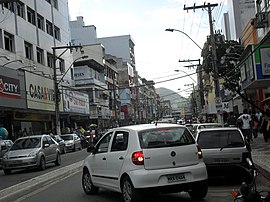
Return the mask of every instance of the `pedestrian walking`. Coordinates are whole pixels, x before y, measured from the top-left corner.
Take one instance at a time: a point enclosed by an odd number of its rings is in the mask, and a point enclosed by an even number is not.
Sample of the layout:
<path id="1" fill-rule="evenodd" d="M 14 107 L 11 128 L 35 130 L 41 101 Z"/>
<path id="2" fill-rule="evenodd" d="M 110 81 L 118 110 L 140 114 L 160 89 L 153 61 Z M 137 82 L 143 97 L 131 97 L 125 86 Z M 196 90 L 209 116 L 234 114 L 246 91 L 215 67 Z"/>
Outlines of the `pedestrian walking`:
<path id="1" fill-rule="evenodd" d="M 260 131 L 263 135 L 264 139 L 265 143 L 266 141 L 267 143 L 270 136 L 270 110 L 267 108 L 265 112 L 263 114 L 260 127 Z"/>
<path id="2" fill-rule="evenodd" d="M 230 112 L 229 116 L 227 120 L 227 122 L 230 127 L 235 127 L 237 123 L 237 118 L 234 113 L 235 112 Z"/>
<path id="3" fill-rule="evenodd" d="M 252 114 L 251 118 L 252 118 L 251 124 L 252 128 L 252 134 L 254 139 L 258 137 L 259 122 L 259 120 L 257 116 L 255 115 L 257 114 Z"/>
<path id="4" fill-rule="evenodd" d="M 240 122 L 241 122 L 240 128 L 246 140 L 250 143 L 251 140 L 252 142 L 251 126 L 251 122 L 252 120 L 250 114 L 248 114 L 248 110 L 246 109 L 244 109 L 243 112 L 243 114 L 239 116 L 237 120 Z"/>

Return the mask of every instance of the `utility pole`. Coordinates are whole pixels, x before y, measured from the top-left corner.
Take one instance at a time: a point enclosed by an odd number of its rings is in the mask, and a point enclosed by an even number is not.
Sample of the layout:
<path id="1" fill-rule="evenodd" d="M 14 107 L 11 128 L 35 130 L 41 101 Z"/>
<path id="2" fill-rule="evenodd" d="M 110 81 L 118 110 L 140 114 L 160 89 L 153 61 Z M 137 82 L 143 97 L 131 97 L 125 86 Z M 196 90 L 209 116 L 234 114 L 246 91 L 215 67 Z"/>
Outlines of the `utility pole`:
<path id="1" fill-rule="evenodd" d="M 218 76 L 217 57 L 216 48 L 215 37 L 213 28 L 212 13 L 212 7 L 215 7 L 219 5 L 217 4 L 212 4 L 208 3 L 206 6 L 206 4 L 198 6 L 195 6 L 195 4 L 191 7 L 185 7 L 184 5 L 184 10 L 188 10 L 193 9 L 195 12 L 195 9 L 200 9 L 207 8 L 209 17 L 210 33 L 211 44 L 212 50 L 212 65 L 214 73 L 213 80 L 214 80 L 215 88 L 216 103 L 221 101 L 220 95 L 219 80 Z M 222 122 L 222 116 L 218 117 L 219 121 Z M 217 109 L 217 114 L 220 115 L 218 112 L 218 110 Z"/>

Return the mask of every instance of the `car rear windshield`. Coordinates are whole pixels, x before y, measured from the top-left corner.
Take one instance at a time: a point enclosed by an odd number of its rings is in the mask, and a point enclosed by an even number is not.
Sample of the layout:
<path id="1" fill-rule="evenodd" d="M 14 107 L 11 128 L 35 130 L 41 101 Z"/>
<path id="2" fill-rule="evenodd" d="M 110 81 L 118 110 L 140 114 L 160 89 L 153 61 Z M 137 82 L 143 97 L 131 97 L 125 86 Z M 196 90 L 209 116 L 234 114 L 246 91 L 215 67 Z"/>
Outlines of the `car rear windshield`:
<path id="1" fill-rule="evenodd" d="M 142 148 L 144 149 L 149 148 L 168 147 L 193 144 L 196 142 L 192 136 L 189 131 L 185 128 L 160 128 L 158 129 L 148 130 L 139 132 L 139 134 L 138 134 L 141 147 Z"/>
<path id="2" fill-rule="evenodd" d="M 201 131 L 199 135 L 197 141 L 199 145 L 202 149 L 218 148 L 231 147 L 241 147 L 245 146 L 245 144 L 241 135 L 239 131 L 238 130 L 222 131 L 217 130 L 215 131 Z"/>
<path id="3" fill-rule="evenodd" d="M 29 149 L 32 148 L 38 148 L 40 147 L 41 137 L 36 137 L 34 138 L 28 138 L 20 139 L 16 140 L 10 149 L 11 150 Z"/>

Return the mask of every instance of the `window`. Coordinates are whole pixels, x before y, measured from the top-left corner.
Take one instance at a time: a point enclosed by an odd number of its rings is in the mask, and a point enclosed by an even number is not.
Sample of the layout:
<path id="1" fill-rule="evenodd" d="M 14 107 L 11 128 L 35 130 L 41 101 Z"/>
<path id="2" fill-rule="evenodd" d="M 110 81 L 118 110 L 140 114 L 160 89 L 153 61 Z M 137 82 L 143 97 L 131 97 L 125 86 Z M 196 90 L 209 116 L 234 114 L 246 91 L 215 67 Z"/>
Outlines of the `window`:
<path id="1" fill-rule="evenodd" d="M 27 18 L 28 22 L 29 22 L 34 25 L 36 25 L 35 15 L 35 11 L 33 10 L 29 7 L 27 7 Z"/>
<path id="2" fill-rule="evenodd" d="M 14 43 L 14 36 L 6 32 L 4 32 L 4 49 L 9 51 L 11 52 L 15 52 Z"/>
<path id="3" fill-rule="evenodd" d="M 37 52 L 36 50 L 37 56 L 37 62 L 41 64 L 44 64 L 44 50 L 41 49 L 37 47 Z"/>
<path id="4" fill-rule="evenodd" d="M 16 11 L 18 16 L 19 16 L 25 19 L 25 8 L 24 4 L 20 1 L 17 1 L 17 10 Z"/>
<path id="5" fill-rule="evenodd" d="M 54 8 L 58 9 L 58 0 L 53 0 L 53 4 Z"/>
<path id="6" fill-rule="evenodd" d="M 44 31 L 44 19 L 41 15 L 37 14 L 37 24 L 38 28 Z"/>
<path id="7" fill-rule="evenodd" d="M 47 54 L 47 63 L 48 67 L 53 68 L 54 66 L 54 58 L 52 54 L 48 53 Z"/>
<path id="8" fill-rule="evenodd" d="M 112 136 L 112 133 L 113 132 L 109 133 L 105 136 L 104 136 L 97 146 L 96 149 L 96 153 L 103 153 L 108 152 L 109 143 Z"/>
<path id="9" fill-rule="evenodd" d="M 27 42 L 25 42 L 25 57 L 31 60 L 33 60 L 33 45 Z"/>
<path id="10" fill-rule="evenodd" d="M 11 11 L 14 12 L 15 8 L 14 10 L 14 3 L 12 2 L 8 3 L 5 3 L 3 4 L 5 8 L 6 8 Z"/>
<path id="11" fill-rule="evenodd" d="M 162 129 L 156 129 L 143 131 L 139 132 L 139 139 L 141 147 L 142 148 L 149 148 L 168 147 L 172 147 L 177 146 L 194 144 L 196 142 L 195 141 L 190 133 L 187 129 L 183 128 L 164 128 Z"/>
<path id="12" fill-rule="evenodd" d="M 49 35 L 53 36 L 53 30 L 52 23 L 47 20 L 46 21 L 46 30 Z"/>
<path id="13" fill-rule="evenodd" d="M 112 144 L 111 152 L 112 150 L 112 152 L 117 151 L 125 151 L 127 149 L 128 145 L 128 141 L 129 133 L 127 132 L 117 131 L 115 134 Z"/>
<path id="14" fill-rule="evenodd" d="M 54 26 L 54 35 L 56 39 L 60 41 L 60 28 L 59 28 L 56 26 Z"/>
<path id="15" fill-rule="evenodd" d="M 65 71 L 65 67 L 64 69 L 65 65 L 64 60 L 63 59 L 59 59 L 59 68 L 62 73 L 66 72 Z"/>
<path id="16" fill-rule="evenodd" d="M 231 148 L 236 147 L 241 147 L 245 146 L 245 144 L 243 140 L 241 135 L 238 130 L 229 130 L 227 131 L 204 131 L 200 133 L 198 138 L 197 141 L 199 145 L 202 149 L 216 148 L 229 147 Z"/>

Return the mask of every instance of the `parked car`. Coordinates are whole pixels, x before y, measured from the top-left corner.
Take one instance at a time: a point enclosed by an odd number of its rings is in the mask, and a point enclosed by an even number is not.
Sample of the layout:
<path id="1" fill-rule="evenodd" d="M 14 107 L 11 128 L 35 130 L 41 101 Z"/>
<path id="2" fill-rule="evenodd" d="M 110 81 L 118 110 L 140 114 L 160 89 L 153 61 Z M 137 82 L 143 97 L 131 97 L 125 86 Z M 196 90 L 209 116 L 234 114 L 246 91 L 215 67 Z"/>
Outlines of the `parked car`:
<path id="1" fill-rule="evenodd" d="M 249 167 L 246 161 L 246 158 L 251 156 L 249 144 L 247 144 L 241 132 L 242 131 L 235 127 L 233 128 L 214 128 L 202 129 L 198 130 L 197 137 L 196 135 L 196 140 L 203 152 L 204 156 L 204 161 L 206 165 L 209 172 L 218 171 L 214 174 L 224 175 L 224 172 L 229 171 L 229 172 L 235 169 L 242 168 L 244 169 Z"/>
<path id="2" fill-rule="evenodd" d="M 66 149 L 69 150 L 76 151 L 76 149 L 77 149 L 81 150 L 82 148 L 81 141 L 80 137 L 76 134 L 75 133 L 73 134 L 65 134 L 61 135 L 61 138 L 64 140 Z"/>
<path id="3" fill-rule="evenodd" d="M 197 131 L 200 129 L 207 128 L 215 128 L 219 127 L 217 128 L 223 127 L 222 124 L 218 123 L 195 123 L 197 124 L 192 124 L 193 126 L 192 131 L 191 131 L 195 137 L 197 135 Z"/>
<path id="4" fill-rule="evenodd" d="M 60 148 L 61 153 L 64 154 L 66 153 L 66 149 L 65 142 L 61 137 L 60 135 L 53 135 L 52 137 L 58 144 Z"/>
<path id="5" fill-rule="evenodd" d="M 0 168 L 1 170 L 3 166 L 2 163 L 3 157 L 4 155 L 10 148 L 13 144 L 13 141 L 11 140 L 0 140 Z"/>
<path id="6" fill-rule="evenodd" d="M 34 135 L 32 136 L 24 137 L 17 139 L 9 150 L 9 151 L 4 154 L 3 159 L 3 170 L 5 174 L 11 174 L 11 171 L 15 169 L 20 169 L 32 167 L 37 167 L 41 170 L 46 169 L 46 164 L 51 163 L 55 163 L 56 166 L 59 166 L 61 163 L 60 150 L 58 145 L 54 139 L 48 135 Z"/>
<path id="7" fill-rule="evenodd" d="M 83 190 L 90 195 L 97 194 L 100 187 L 122 193 L 123 201 L 130 202 L 138 201 L 141 197 L 144 191 L 169 192 L 176 192 L 187 191 L 193 199 L 202 199 L 207 195 L 208 187 L 208 177 L 206 167 L 202 157 L 202 152 L 189 131 L 186 127 L 175 124 L 145 124 L 141 125 L 137 125 L 114 128 L 108 132 L 97 142 L 96 146 L 88 147 L 87 151 L 91 154 L 85 159 L 83 168 L 82 181 Z"/>

